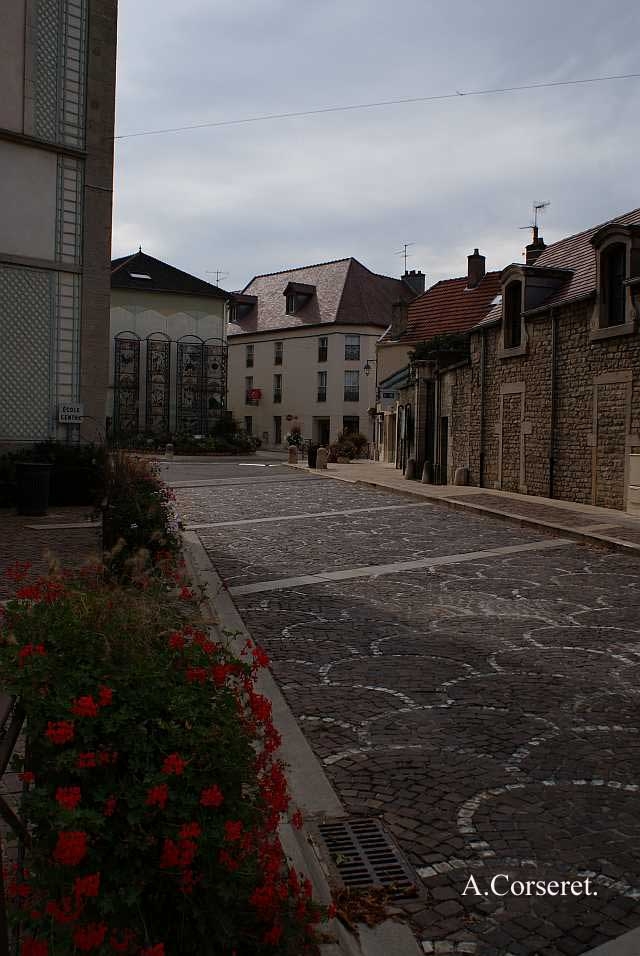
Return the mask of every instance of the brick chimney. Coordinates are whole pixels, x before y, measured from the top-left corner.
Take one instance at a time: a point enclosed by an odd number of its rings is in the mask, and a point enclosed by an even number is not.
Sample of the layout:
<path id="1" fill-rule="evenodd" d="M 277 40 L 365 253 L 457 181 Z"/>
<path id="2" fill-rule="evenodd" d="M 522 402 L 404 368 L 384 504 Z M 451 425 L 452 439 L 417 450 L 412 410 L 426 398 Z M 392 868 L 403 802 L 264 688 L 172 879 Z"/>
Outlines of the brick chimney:
<path id="1" fill-rule="evenodd" d="M 486 260 L 484 256 L 480 254 L 478 248 L 475 248 L 473 254 L 468 256 L 468 277 L 467 288 L 472 289 L 476 287 L 481 282 L 485 275 L 486 268 L 485 267 Z"/>
<path id="2" fill-rule="evenodd" d="M 391 338 L 394 340 L 398 339 L 406 332 L 408 321 L 408 310 L 407 303 L 402 301 L 398 301 L 393 304 L 392 309 Z"/>
<path id="3" fill-rule="evenodd" d="M 532 265 L 546 249 L 546 246 L 543 238 L 538 236 L 538 226 L 533 226 L 533 238 L 531 243 L 526 246 L 525 254 L 526 265 Z"/>
<path id="4" fill-rule="evenodd" d="M 425 288 L 425 276 L 423 272 L 414 270 L 404 272 L 403 280 L 414 292 L 416 296 L 424 294 Z"/>

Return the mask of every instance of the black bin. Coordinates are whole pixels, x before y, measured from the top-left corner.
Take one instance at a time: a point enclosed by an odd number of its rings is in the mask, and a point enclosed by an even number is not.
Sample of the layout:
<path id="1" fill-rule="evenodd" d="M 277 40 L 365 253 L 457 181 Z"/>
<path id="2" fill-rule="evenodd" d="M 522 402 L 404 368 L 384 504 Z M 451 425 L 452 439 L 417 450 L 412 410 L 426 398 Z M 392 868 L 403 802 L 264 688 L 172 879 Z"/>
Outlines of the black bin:
<path id="1" fill-rule="evenodd" d="M 34 516 L 46 515 L 49 501 L 50 482 L 52 467 L 51 463 L 29 462 L 17 462 L 16 467 L 17 493 L 17 510 L 19 515 Z"/>
<path id="2" fill-rule="evenodd" d="M 310 444 L 308 448 L 308 467 L 315 469 L 317 464 L 317 456 L 319 445 L 315 444 Z"/>

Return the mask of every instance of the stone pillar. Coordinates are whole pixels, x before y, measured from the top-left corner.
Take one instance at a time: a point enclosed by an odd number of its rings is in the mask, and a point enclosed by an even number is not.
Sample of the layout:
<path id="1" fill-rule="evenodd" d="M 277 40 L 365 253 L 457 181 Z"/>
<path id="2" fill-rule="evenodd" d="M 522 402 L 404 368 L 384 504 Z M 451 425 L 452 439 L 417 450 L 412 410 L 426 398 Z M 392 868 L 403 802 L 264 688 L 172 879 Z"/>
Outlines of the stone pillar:
<path id="1" fill-rule="evenodd" d="M 290 445 L 288 449 L 288 464 L 292 465 L 296 465 L 298 462 L 298 448 L 294 445 Z"/>
<path id="2" fill-rule="evenodd" d="M 318 449 L 317 453 L 316 470 L 327 470 L 327 463 L 329 455 L 329 452 L 327 448 L 321 446 Z"/>

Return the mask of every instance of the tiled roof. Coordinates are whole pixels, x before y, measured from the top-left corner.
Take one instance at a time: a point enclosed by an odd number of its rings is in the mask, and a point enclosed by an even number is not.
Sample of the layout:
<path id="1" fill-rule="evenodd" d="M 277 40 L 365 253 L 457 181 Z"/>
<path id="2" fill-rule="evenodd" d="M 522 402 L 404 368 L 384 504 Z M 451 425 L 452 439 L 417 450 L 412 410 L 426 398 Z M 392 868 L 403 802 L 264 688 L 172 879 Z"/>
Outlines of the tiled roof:
<path id="1" fill-rule="evenodd" d="M 132 289 L 150 292 L 169 292 L 213 298 L 225 299 L 229 298 L 229 294 L 218 287 L 180 270 L 140 251 L 138 253 L 112 260 L 111 287 L 115 289 Z"/>
<path id="2" fill-rule="evenodd" d="M 491 303 L 499 292 L 500 272 L 488 272 L 475 288 L 467 289 L 467 276 L 438 282 L 409 304 L 407 329 L 399 341 L 409 344 L 425 341 L 438 334 L 463 332 L 469 330 L 485 316 L 491 307 Z M 384 336 L 382 341 L 391 342 L 390 332 Z"/>
<path id="3" fill-rule="evenodd" d="M 596 289 L 596 252 L 591 243 L 592 236 L 605 226 L 612 224 L 631 225 L 640 224 L 640 207 L 632 211 L 607 221 L 575 235 L 570 236 L 550 245 L 535 262 L 534 268 L 549 268 L 570 270 L 572 274 L 544 303 L 544 308 L 565 303 L 595 293 Z M 497 304 L 480 324 L 487 325 L 500 320 L 502 315 L 502 306 Z"/>
<path id="4" fill-rule="evenodd" d="M 399 299 L 407 301 L 411 298 L 411 292 L 401 280 L 372 273 L 356 259 L 347 258 L 254 277 L 241 292 L 256 296 L 259 302 L 247 315 L 228 327 L 229 336 L 254 332 L 265 332 L 298 328 L 323 324 L 342 323 L 353 325 L 372 325 L 386 328 L 390 322 L 393 303 Z M 283 293 L 290 282 L 315 287 L 315 294 L 292 315 L 286 314 L 286 301 Z"/>

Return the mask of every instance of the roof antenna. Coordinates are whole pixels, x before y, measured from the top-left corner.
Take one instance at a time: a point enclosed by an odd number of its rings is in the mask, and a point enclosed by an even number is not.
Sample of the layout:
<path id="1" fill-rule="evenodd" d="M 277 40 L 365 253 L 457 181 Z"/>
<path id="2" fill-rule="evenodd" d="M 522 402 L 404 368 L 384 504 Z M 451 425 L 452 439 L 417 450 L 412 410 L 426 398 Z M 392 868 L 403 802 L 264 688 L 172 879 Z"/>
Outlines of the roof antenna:
<path id="1" fill-rule="evenodd" d="M 142 248 L 140 243 L 139 248 L 139 253 L 142 253 Z"/>
<path id="2" fill-rule="evenodd" d="M 407 250 L 409 246 L 415 245 L 415 242 L 406 242 L 403 246 L 403 250 L 398 251 L 393 254 L 404 256 L 404 265 L 405 273 L 407 273 L 407 261 L 408 257 L 411 257 L 411 254 L 408 254 Z"/>
<path id="3" fill-rule="evenodd" d="M 539 215 L 552 203 L 549 201 L 540 201 L 536 202 L 534 199 L 533 206 L 533 221 L 526 226 L 519 228 L 524 229 L 532 229 L 532 242 L 535 243 L 538 241 L 538 221 Z"/>
<path id="4" fill-rule="evenodd" d="M 229 276 L 229 273 L 224 271 L 221 269 L 217 269 L 213 271 L 206 271 L 205 275 L 206 274 L 211 275 L 216 275 L 216 286 L 218 286 L 221 279 Z"/>

